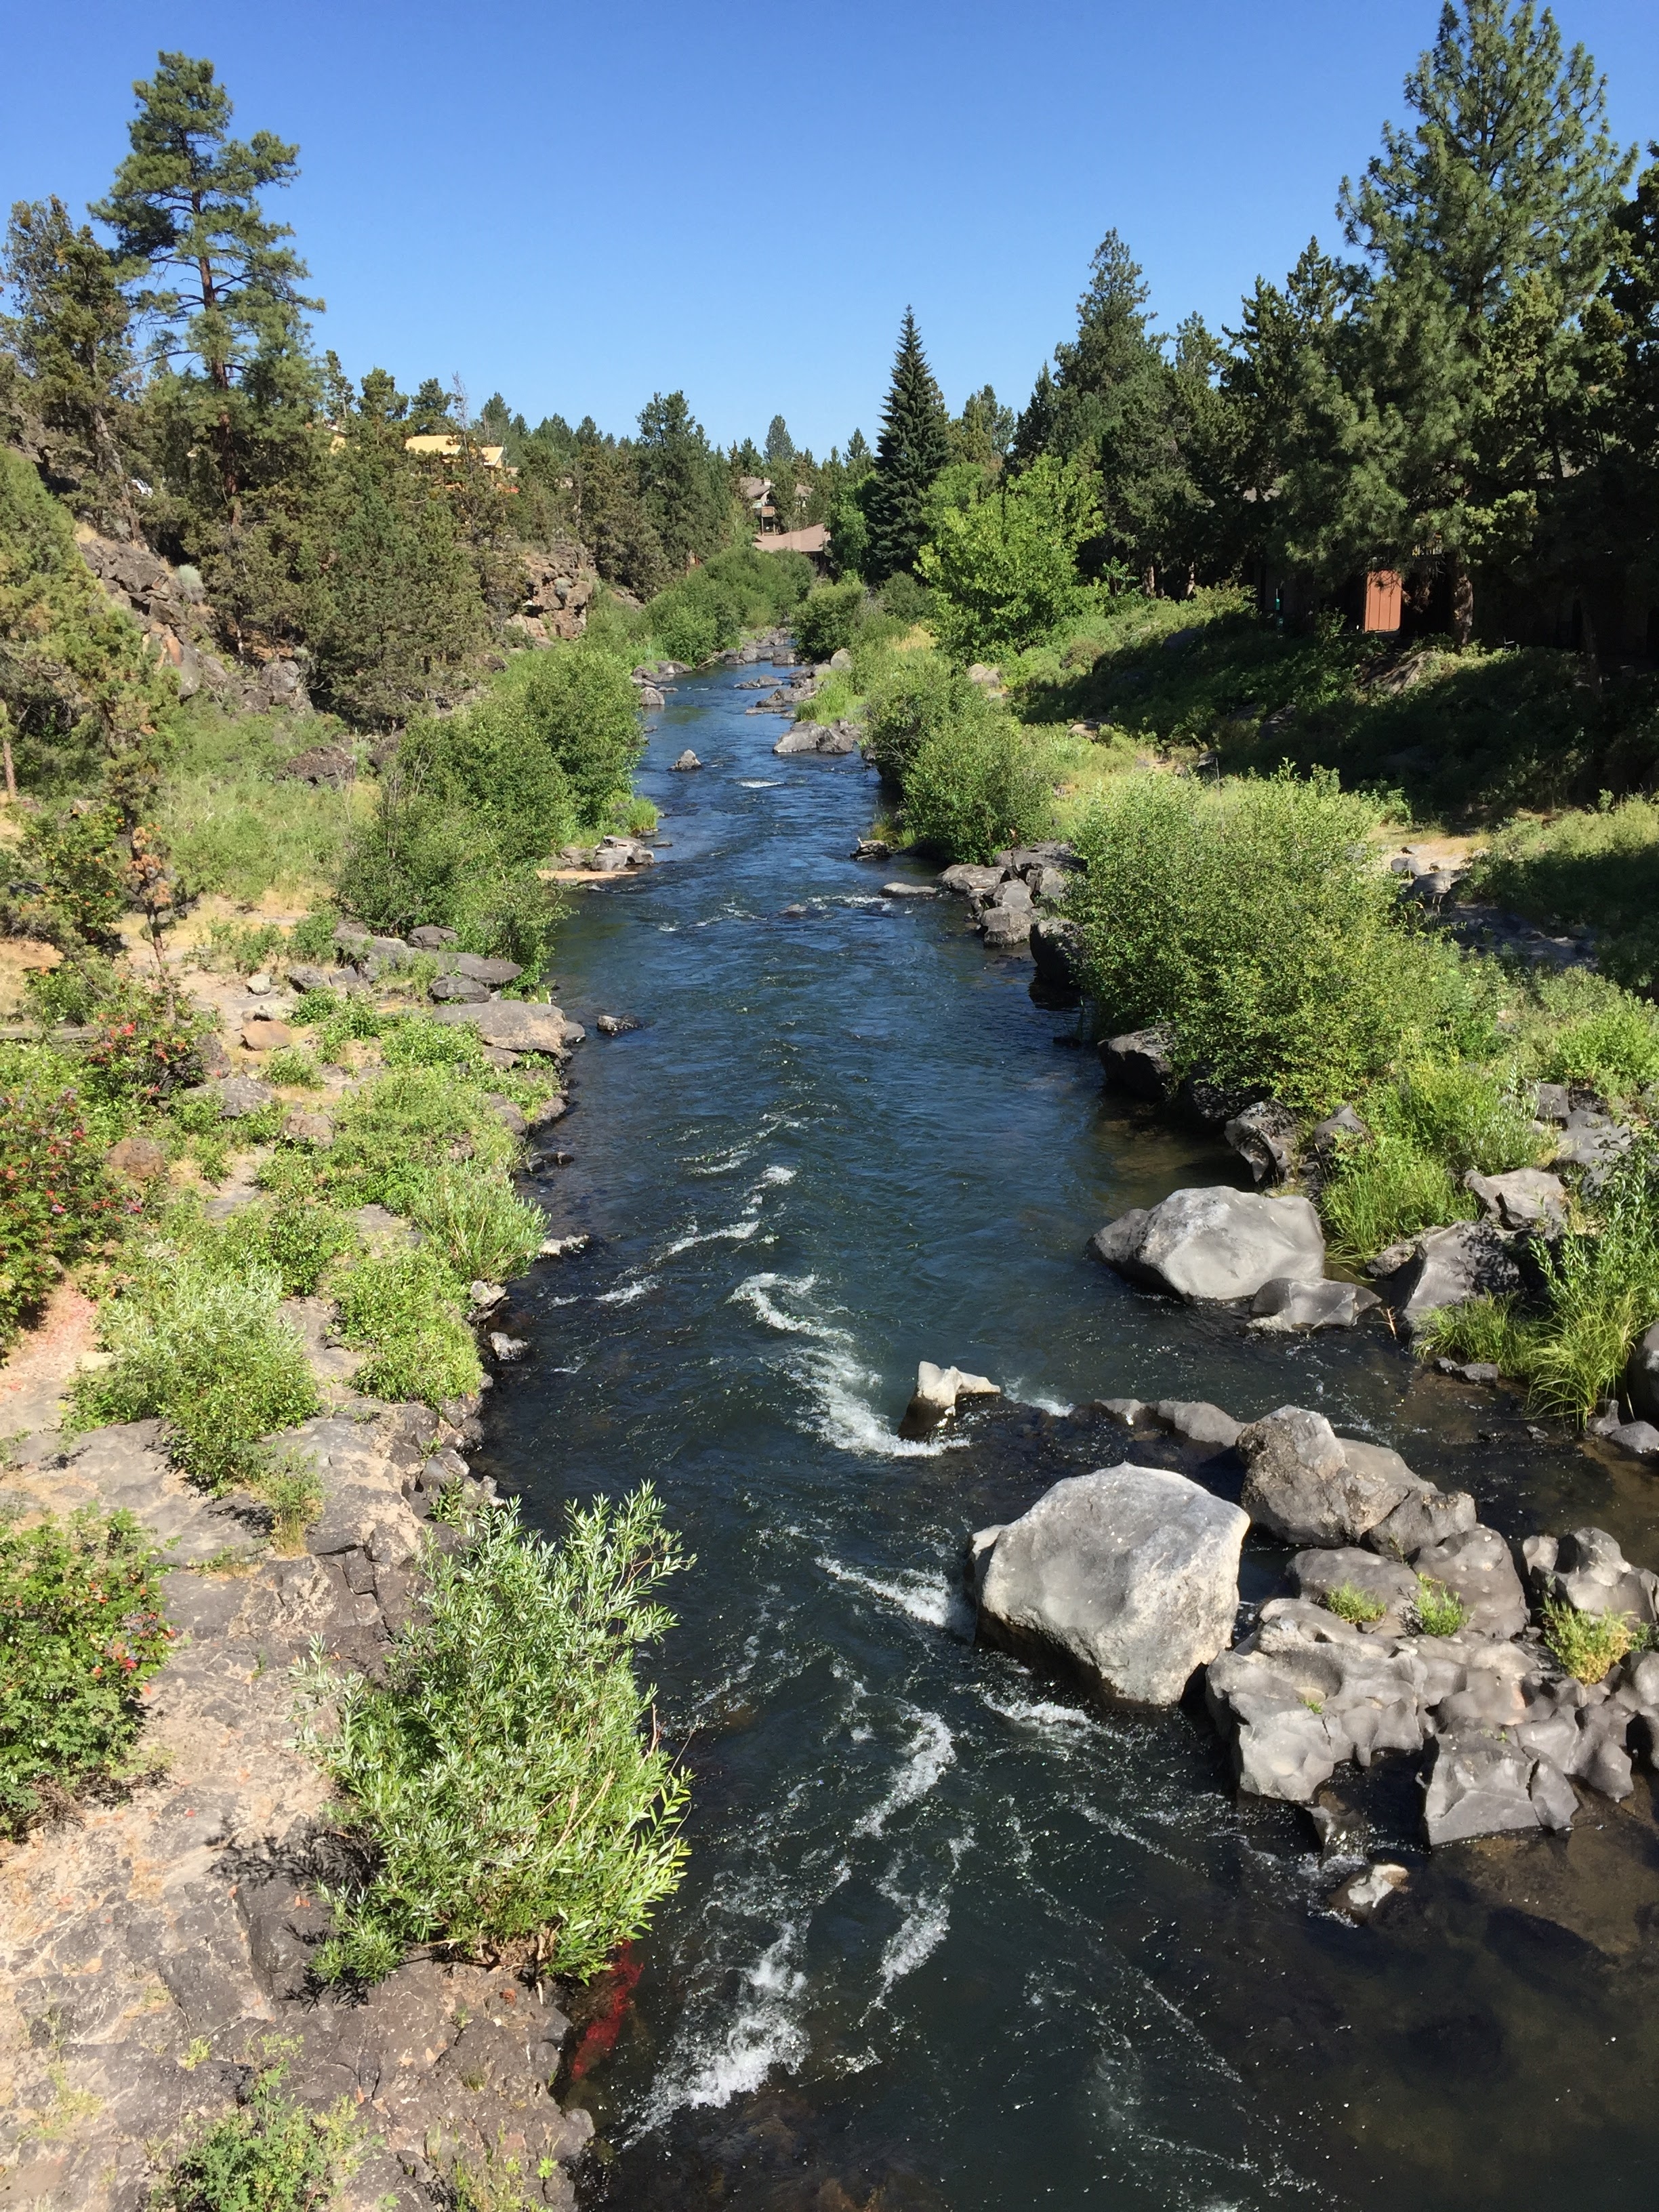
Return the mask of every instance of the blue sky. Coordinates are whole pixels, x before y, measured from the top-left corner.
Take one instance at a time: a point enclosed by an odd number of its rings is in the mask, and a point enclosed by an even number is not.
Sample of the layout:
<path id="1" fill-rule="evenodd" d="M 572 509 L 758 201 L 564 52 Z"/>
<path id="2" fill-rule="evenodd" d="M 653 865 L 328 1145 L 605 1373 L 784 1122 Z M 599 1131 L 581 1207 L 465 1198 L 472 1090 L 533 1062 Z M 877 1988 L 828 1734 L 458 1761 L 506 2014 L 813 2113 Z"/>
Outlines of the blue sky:
<path id="1" fill-rule="evenodd" d="M 103 190 L 125 147 L 131 85 L 163 46 L 213 58 L 236 103 L 238 130 L 267 127 L 301 143 L 302 178 L 281 200 L 329 310 L 317 327 L 354 374 L 383 364 L 404 384 L 459 374 L 476 404 L 498 386 L 533 421 L 553 410 L 624 429 L 654 390 L 682 386 L 712 435 L 727 443 L 784 412 L 797 441 L 822 452 L 858 424 L 873 436 L 899 318 L 908 302 L 951 406 L 988 380 L 1018 405 L 1072 314 L 1100 234 L 1115 225 L 1146 269 L 1164 328 L 1192 307 L 1224 324 L 1257 271 L 1280 276 L 1313 231 L 1334 244 L 1336 188 L 1375 150 L 1382 118 L 1402 116 L 1401 79 L 1435 29 L 1439 0 L 1395 0 L 1387 9 L 1319 0 L 1172 0 L 991 7 L 983 0 L 739 0 L 584 7 L 288 0 L 282 5 L 7 0 L 0 9 L 0 190 L 6 202 L 57 191 L 76 209 Z M 1650 0 L 1560 0 L 1563 33 L 1588 45 L 1608 78 L 1613 125 L 1626 143 L 1659 137 L 1659 9 Z"/>

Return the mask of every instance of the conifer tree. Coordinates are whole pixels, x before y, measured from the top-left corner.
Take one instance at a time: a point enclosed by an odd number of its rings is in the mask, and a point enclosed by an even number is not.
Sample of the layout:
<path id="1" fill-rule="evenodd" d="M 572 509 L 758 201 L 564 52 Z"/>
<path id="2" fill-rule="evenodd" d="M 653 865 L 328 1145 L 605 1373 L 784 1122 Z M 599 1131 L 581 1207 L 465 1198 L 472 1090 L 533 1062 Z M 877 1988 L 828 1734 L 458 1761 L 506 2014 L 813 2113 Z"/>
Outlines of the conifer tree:
<path id="1" fill-rule="evenodd" d="M 694 562 L 708 558 L 723 542 L 730 496 L 724 466 L 692 416 L 683 392 L 667 395 L 655 394 L 640 416 L 639 485 L 641 501 L 673 574 L 683 574 Z"/>
<path id="2" fill-rule="evenodd" d="M 30 380 L 29 402 L 47 435 L 46 457 L 54 475 L 70 486 L 81 509 L 131 533 L 134 526 L 131 493 L 118 428 L 131 413 L 134 367 L 129 336 L 131 313 L 115 262 L 88 226 L 74 227 L 61 201 L 55 197 L 46 202 L 14 205 L 0 271 L 17 303 L 17 313 L 0 319 L 0 337 Z"/>
<path id="3" fill-rule="evenodd" d="M 246 448 L 272 406 L 304 409 L 314 393 L 305 360 L 301 310 L 322 306 L 299 292 L 307 269 L 285 243 L 292 229 L 266 220 L 259 196 L 266 188 L 289 184 L 297 171 L 297 149 L 262 131 L 246 142 L 228 137 L 232 105 L 210 63 L 163 51 L 154 78 L 135 83 L 139 111 L 128 128 L 131 150 L 118 169 L 110 195 L 89 211 L 114 231 L 116 255 L 141 285 L 133 305 L 151 325 L 158 363 L 195 362 L 204 390 L 182 392 L 216 453 L 223 504 L 235 520 L 249 473 Z"/>
<path id="4" fill-rule="evenodd" d="M 922 349 L 913 312 L 906 307 L 872 473 L 866 480 L 860 498 L 868 532 L 862 564 L 866 581 L 877 585 L 900 570 L 915 573 L 917 557 L 927 535 L 926 496 L 930 486 L 951 458 L 949 415 Z"/>

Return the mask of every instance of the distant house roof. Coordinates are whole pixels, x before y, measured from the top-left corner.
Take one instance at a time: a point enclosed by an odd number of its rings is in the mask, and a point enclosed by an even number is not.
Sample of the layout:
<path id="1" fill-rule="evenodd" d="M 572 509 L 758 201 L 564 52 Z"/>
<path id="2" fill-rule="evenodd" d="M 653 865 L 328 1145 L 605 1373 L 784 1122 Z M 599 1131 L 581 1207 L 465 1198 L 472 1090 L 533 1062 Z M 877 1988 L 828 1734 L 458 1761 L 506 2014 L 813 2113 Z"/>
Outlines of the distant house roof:
<path id="1" fill-rule="evenodd" d="M 463 441 L 455 434 L 420 434 L 407 436 L 404 441 L 405 452 L 445 459 L 460 458 L 463 451 Z M 502 465 L 504 447 L 479 445 L 471 449 L 486 467 L 498 468 Z"/>
<path id="2" fill-rule="evenodd" d="M 740 496 L 749 501 L 757 501 L 763 499 L 772 489 L 770 480 L 753 476 L 745 476 L 739 478 L 738 488 Z"/>
<path id="3" fill-rule="evenodd" d="M 757 535 L 753 541 L 757 550 L 796 551 L 811 556 L 823 556 L 827 550 L 830 532 L 827 526 L 820 524 L 790 532 Z"/>

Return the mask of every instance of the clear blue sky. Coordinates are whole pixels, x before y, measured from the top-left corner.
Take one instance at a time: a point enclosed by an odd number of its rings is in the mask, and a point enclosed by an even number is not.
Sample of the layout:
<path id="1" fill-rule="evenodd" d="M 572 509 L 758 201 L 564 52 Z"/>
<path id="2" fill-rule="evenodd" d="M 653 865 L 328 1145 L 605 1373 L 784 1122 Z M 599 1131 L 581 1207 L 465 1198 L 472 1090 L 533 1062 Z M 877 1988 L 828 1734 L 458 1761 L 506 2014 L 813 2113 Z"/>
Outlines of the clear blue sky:
<path id="1" fill-rule="evenodd" d="M 1147 270 L 1164 328 L 1193 307 L 1224 324 L 1257 271 L 1279 276 L 1312 232 L 1336 242 L 1335 191 L 1374 151 L 1383 118 L 1402 116 L 1401 79 L 1435 29 L 1439 0 L 1364 6 L 1321 0 L 1097 0 L 1019 9 L 975 0 L 612 0 L 602 7 L 343 0 L 201 5 L 185 0 L 6 0 L 0 15 L 0 190 L 6 201 L 58 192 L 76 210 L 103 190 L 125 147 L 131 85 L 163 46 L 213 58 L 236 103 L 236 129 L 269 128 L 301 143 L 301 179 L 280 198 L 328 309 L 317 328 L 355 375 L 383 364 L 404 385 L 459 373 L 476 404 L 498 386 L 533 422 L 552 410 L 623 430 L 654 390 L 682 386 L 712 436 L 729 443 L 784 412 L 797 441 L 822 453 L 858 425 L 873 436 L 899 317 L 908 302 L 951 406 L 987 380 L 1018 405 L 1054 340 L 1068 333 L 1093 246 L 1115 225 Z M 1560 0 L 1563 33 L 1587 43 L 1608 79 L 1613 125 L 1626 143 L 1659 137 L 1659 9 L 1651 0 Z"/>

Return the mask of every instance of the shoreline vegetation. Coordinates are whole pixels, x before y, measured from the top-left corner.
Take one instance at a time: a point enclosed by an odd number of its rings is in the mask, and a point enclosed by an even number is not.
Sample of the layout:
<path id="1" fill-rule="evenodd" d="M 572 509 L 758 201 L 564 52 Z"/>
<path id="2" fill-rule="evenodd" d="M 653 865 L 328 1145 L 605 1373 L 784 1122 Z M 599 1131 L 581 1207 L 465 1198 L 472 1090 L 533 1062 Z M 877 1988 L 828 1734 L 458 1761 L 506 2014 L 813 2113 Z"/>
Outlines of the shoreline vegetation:
<path id="1" fill-rule="evenodd" d="M 703 668 L 787 631 L 800 665 L 780 703 L 800 729 L 850 726 L 884 789 L 870 847 L 929 856 L 1006 917 L 992 945 L 1036 943 L 1107 1052 L 1133 1042 L 1161 1099 L 1215 1127 L 1254 1112 L 1267 1176 L 1314 1198 L 1334 1256 L 1357 1274 L 1455 1224 L 1487 1225 L 1514 1279 L 1436 1308 L 1414 1335 L 1418 1353 L 1515 1381 L 1548 1414 L 1630 1432 L 1658 1372 L 1659 1031 L 1659 176 L 1611 142 L 1592 65 L 1529 11 L 1463 0 L 1407 88 L 1415 116 L 1342 196 L 1348 263 L 1310 246 L 1283 286 L 1257 283 L 1231 332 L 1154 331 L 1141 270 L 1109 232 L 1067 337 L 1018 416 L 988 386 L 950 415 L 907 312 L 879 434 L 815 460 L 775 416 L 763 442 L 713 447 L 680 392 L 654 397 L 625 437 L 372 370 L 355 381 L 314 342 L 305 270 L 272 210 L 299 153 L 264 131 L 241 142 L 210 62 L 160 55 L 108 197 L 80 224 L 55 198 L 13 209 L 0 331 L 0 1350 L 46 1351 L 66 1299 L 90 1301 L 88 1335 L 9 1444 L 32 1481 L 96 1445 L 185 1525 L 242 1534 L 188 1564 L 192 1586 L 347 1559 L 318 1632 L 373 1595 L 377 1643 L 299 1669 L 327 1866 L 308 1863 L 301 1989 L 366 1990 L 441 1962 L 573 1984 L 598 1972 L 680 1879 L 689 1782 L 638 1684 L 638 1655 L 672 1625 L 655 1593 L 689 1562 L 651 1494 L 579 1510 L 550 1544 L 467 1473 L 483 1391 L 514 1359 L 510 1285 L 551 1253 L 525 1172 L 570 1098 L 552 965 L 570 877 L 651 864 L 657 811 L 632 786 L 665 670 Z M 112 1482 L 69 1515 L 40 1501 L 0 1526 L 0 1823 L 13 1854 L 46 1849 L 77 1807 L 139 1802 L 152 1681 L 177 1660 L 165 1549 Z M 192 2109 L 162 2177 L 179 2205 L 333 2185 L 355 2157 L 343 2122 L 298 2119 L 276 2051 L 236 2112 Z M 338 1503 L 331 1451 L 353 1421 L 374 1436 L 395 1564 L 372 1520 L 333 1553 L 313 1549 Z M 561 2136 L 534 2167 L 489 2176 L 476 2142 L 436 2179 L 465 2203 L 571 2203 Z M 1446 158 L 1426 118 L 1449 100 L 1476 144 L 1487 100 L 1500 156 Z M 1027 855 L 1020 901 L 967 879 L 1013 850 Z M 823 525 L 820 563 L 765 538 Z M 1492 1188 L 1533 1176 L 1530 1218 Z"/>

